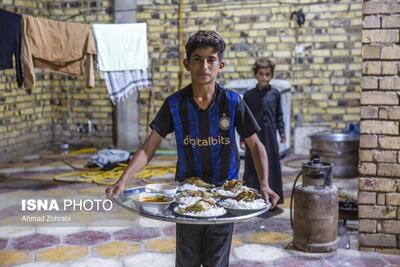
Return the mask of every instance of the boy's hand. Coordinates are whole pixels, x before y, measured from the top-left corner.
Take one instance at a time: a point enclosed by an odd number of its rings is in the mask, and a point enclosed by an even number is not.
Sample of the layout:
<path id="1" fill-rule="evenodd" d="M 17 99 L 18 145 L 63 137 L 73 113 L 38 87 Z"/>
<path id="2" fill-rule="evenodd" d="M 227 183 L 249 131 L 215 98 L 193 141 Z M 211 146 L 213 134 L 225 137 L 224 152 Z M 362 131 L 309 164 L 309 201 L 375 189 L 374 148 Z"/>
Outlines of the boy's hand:
<path id="1" fill-rule="evenodd" d="M 280 198 L 269 186 L 262 186 L 260 189 L 262 196 L 265 200 L 268 200 L 272 205 L 271 209 L 275 208 Z"/>
<path id="2" fill-rule="evenodd" d="M 119 180 L 113 185 L 109 187 L 105 190 L 107 198 L 110 198 L 114 196 L 114 195 L 118 195 L 123 191 L 125 187 L 125 183 L 123 181 Z"/>
<path id="3" fill-rule="evenodd" d="M 286 142 L 286 136 L 283 132 L 281 135 L 280 133 L 280 137 L 281 141 L 279 142 L 284 143 Z"/>

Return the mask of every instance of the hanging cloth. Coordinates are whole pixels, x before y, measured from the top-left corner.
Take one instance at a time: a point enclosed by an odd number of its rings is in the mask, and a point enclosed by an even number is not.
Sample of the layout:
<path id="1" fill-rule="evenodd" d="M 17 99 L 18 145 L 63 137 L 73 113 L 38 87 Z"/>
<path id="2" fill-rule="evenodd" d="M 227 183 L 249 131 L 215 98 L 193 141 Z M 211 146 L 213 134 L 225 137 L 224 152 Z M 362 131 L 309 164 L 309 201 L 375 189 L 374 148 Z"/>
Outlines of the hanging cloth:
<path id="1" fill-rule="evenodd" d="M 114 71 L 131 70 L 148 69 L 147 31 L 146 24 L 144 23 L 135 23 L 133 24 L 93 24 L 93 31 L 95 36 L 98 52 L 98 63 L 100 71 Z"/>
<path id="2" fill-rule="evenodd" d="M 69 75 L 83 75 L 86 64 L 87 82 L 87 87 L 94 87 L 94 58 L 96 54 L 96 49 L 90 26 L 84 24 L 51 20 L 24 15 L 23 18 L 23 30 L 22 59 L 24 70 L 24 86 L 27 88 L 33 88 L 35 83 L 35 77 L 34 68 L 41 68 Z"/>
<path id="3" fill-rule="evenodd" d="M 119 101 L 124 99 L 136 90 L 140 90 L 144 88 L 151 88 L 151 80 L 149 74 L 147 70 L 126 70 L 128 71 L 105 72 L 103 73 L 106 83 L 107 90 L 110 98 L 113 104 L 116 105 Z"/>
<path id="4" fill-rule="evenodd" d="M 16 76 L 18 87 L 22 87 L 23 81 L 23 76 L 21 60 L 21 24 L 22 16 L 18 14 L 13 13 L 0 9 L 0 70 L 10 69 L 14 68 L 13 63 L 13 56 L 15 56 L 15 62 Z"/>
<path id="5" fill-rule="evenodd" d="M 147 33 L 146 23 L 137 23 L 135 24 L 93 24 L 93 30 L 96 40 L 98 55 L 98 66 L 101 72 L 101 76 L 105 79 L 108 93 L 111 100 L 114 105 L 127 97 L 134 91 L 143 89 L 144 87 L 151 88 L 151 80 L 148 68 Z"/>

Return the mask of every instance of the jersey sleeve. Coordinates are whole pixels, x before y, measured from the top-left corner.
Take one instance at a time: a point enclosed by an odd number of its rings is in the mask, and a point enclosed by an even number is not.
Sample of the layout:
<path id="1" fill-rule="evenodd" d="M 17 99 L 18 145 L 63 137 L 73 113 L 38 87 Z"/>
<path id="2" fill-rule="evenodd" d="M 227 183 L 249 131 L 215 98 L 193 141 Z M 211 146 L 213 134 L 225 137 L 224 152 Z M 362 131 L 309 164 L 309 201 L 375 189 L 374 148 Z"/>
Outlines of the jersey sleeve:
<path id="1" fill-rule="evenodd" d="M 173 125 L 173 121 L 171 113 L 168 104 L 168 99 L 164 101 L 164 102 L 160 109 L 153 120 L 150 124 L 150 128 L 154 130 L 164 138 L 170 133 L 174 131 Z"/>
<path id="2" fill-rule="evenodd" d="M 235 123 L 237 132 L 238 132 L 241 138 L 241 140 L 243 140 L 257 132 L 261 130 L 258 124 L 246 103 L 240 98 L 236 106 Z"/>

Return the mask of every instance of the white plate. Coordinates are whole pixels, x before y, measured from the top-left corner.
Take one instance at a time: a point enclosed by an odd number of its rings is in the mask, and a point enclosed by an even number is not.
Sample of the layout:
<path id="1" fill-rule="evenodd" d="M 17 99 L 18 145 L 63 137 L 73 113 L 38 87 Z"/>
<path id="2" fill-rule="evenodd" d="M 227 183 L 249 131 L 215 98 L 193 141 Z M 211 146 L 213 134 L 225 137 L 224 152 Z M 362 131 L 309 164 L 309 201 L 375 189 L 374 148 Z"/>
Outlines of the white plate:
<path id="1" fill-rule="evenodd" d="M 263 209 L 267 208 L 269 209 L 271 205 L 269 202 L 265 202 L 265 206 L 257 208 L 235 208 L 231 207 L 226 204 L 225 200 L 220 200 L 222 201 L 217 202 L 218 205 L 224 208 L 229 212 L 234 215 L 242 215 L 251 213 L 259 211 Z"/>
<path id="2" fill-rule="evenodd" d="M 208 218 L 219 217 L 225 215 L 227 212 L 227 210 L 221 207 L 216 207 L 221 211 L 217 214 L 210 215 L 195 213 L 183 213 L 179 212 L 179 209 L 177 205 L 174 209 L 174 212 L 180 215 L 188 217 L 199 218 Z"/>

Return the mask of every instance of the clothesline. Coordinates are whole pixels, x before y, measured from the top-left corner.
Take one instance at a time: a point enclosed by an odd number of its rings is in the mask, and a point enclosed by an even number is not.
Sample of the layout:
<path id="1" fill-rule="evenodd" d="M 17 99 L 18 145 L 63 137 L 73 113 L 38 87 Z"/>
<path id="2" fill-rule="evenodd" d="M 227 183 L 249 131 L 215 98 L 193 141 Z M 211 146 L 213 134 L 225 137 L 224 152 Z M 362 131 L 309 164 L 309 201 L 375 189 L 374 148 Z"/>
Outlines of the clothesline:
<path id="1" fill-rule="evenodd" d="M 148 70 L 147 35 L 146 23 L 118 24 L 95 24 L 91 25 L 79 23 L 60 21 L 25 15 L 21 15 L 0 9 L 0 22 L 6 26 L 0 29 L 0 69 L 6 69 L 13 68 L 12 57 L 15 56 L 15 66 L 17 73 L 18 86 L 28 88 L 34 88 L 36 78 L 34 68 L 44 69 L 69 75 L 82 75 L 86 73 L 88 87 L 94 87 L 94 62 L 96 58 L 102 78 L 106 79 L 107 90 L 113 104 L 126 97 L 136 90 L 151 86 L 151 79 Z"/>

